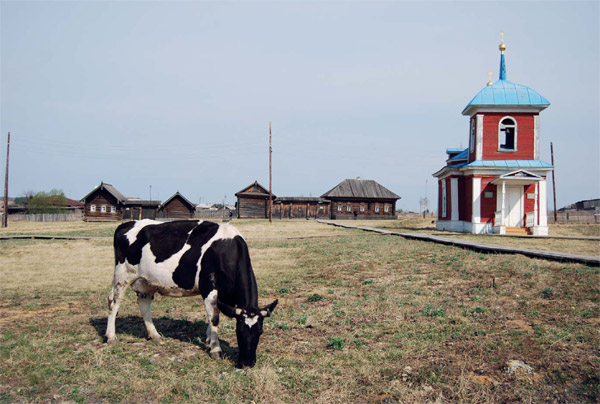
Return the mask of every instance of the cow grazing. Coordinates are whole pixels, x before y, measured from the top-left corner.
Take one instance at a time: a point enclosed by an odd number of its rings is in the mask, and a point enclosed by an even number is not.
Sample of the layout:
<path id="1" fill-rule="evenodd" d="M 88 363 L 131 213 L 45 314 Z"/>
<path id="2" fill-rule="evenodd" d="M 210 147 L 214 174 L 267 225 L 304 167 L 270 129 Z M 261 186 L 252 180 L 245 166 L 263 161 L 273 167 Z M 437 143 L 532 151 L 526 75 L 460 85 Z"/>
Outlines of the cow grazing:
<path id="1" fill-rule="evenodd" d="M 237 229 L 229 224 L 221 225 L 207 221 L 187 221 L 159 222 L 151 220 L 125 222 L 116 229 L 114 237 L 115 265 L 113 286 L 108 299 L 110 312 L 108 317 L 106 335 L 107 342 L 115 342 L 115 320 L 126 289 L 130 286 L 137 294 L 137 300 L 149 337 L 160 342 L 160 337 L 151 319 L 151 303 L 156 292 L 166 296 L 180 297 L 199 295 L 203 297 L 208 319 L 206 342 L 210 347 L 210 353 L 213 358 L 220 358 L 221 352 L 218 337 L 219 312 L 236 319 L 236 332 L 239 350 L 239 366 L 254 366 L 256 359 L 256 349 L 263 330 L 263 320 L 272 313 L 277 304 L 277 300 L 265 307 L 259 309 L 257 287 L 246 243 Z"/>

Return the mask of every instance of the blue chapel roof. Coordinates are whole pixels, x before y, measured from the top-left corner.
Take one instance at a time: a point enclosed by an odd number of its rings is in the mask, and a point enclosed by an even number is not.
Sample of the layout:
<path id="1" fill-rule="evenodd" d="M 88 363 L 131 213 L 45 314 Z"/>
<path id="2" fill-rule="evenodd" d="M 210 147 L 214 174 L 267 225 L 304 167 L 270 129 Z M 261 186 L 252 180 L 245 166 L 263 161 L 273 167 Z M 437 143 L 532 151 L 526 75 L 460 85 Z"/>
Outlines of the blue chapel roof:
<path id="1" fill-rule="evenodd" d="M 551 104 L 547 99 L 531 88 L 511 82 L 507 80 L 500 79 L 494 83 L 483 88 L 467 105 L 463 111 L 472 106 L 494 105 L 504 106 L 511 105 L 534 106 L 547 106 Z"/>

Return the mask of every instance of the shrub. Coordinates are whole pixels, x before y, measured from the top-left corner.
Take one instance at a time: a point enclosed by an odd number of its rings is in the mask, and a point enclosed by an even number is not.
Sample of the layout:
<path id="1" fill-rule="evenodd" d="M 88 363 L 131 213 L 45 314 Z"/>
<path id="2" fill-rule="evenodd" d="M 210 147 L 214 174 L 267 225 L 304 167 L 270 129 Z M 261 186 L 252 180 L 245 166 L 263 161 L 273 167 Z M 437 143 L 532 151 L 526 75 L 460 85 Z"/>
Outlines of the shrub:
<path id="1" fill-rule="evenodd" d="M 432 317 L 444 317 L 445 313 L 444 309 L 440 308 L 436 308 L 430 304 L 428 303 L 422 311 L 422 312 L 425 316 Z"/>
<path id="2" fill-rule="evenodd" d="M 553 289 L 550 287 L 546 287 L 541 293 L 542 297 L 546 299 L 551 299 L 555 297 L 555 293 Z"/>
<path id="3" fill-rule="evenodd" d="M 329 341 L 327 345 L 327 348 L 335 350 L 341 350 L 345 345 L 345 341 L 343 338 L 339 337 L 332 337 Z"/>
<path id="4" fill-rule="evenodd" d="M 313 294 L 307 298 L 307 302 L 317 302 L 325 299 L 324 298 L 322 295 L 318 294 Z"/>
<path id="5" fill-rule="evenodd" d="M 482 307 L 478 306 L 471 311 L 471 314 L 475 316 L 484 314 L 486 313 L 486 309 Z"/>

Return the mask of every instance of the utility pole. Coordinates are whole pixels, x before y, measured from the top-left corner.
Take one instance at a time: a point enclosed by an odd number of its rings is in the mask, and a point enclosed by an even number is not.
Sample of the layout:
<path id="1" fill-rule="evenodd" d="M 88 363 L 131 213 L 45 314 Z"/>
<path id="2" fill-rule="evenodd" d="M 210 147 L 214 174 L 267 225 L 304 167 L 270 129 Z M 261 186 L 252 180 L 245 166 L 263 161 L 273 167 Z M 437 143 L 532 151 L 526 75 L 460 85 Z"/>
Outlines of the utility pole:
<path id="1" fill-rule="evenodd" d="M 10 140 L 10 132 L 8 132 L 7 146 L 6 165 L 5 179 L 4 200 L 4 211 L 2 227 L 7 227 L 8 223 L 8 190 L 9 168 L 9 162 Z"/>
<path id="2" fill-rule="evenodd" d="M 269 205 L 268 212 L 269 222 L 272 223 L 272 122 L 270 122 L 269 125 Z"/>
<path id="3" fill-rule="evenodd" d="M 554 168 L 553 167 L 552 176 L 553 192 L 554 212 L 554 223 L 557 223 L 557 219 L 556 198 L 556 194 L 555 173 L 556 169 L 554 166 L 554 157 L 553 148 L 553 144 L 551 141 L 550 145 L 551 151 L 551 163 Z"/>
<path id="4" fill-rule="evenodd" d="M 149 188 L 149 196 L 150 196 L 149 200 L 152 200 L 152 185 L 150 185 Z"/>

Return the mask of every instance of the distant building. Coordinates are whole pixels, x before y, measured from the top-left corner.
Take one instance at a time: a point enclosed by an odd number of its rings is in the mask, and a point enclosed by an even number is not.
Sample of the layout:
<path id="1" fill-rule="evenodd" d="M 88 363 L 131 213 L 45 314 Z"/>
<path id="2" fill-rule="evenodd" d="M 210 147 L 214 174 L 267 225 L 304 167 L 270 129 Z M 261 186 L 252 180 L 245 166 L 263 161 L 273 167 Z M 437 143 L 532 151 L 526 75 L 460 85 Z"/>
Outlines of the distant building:
<path id="1" fill-rule="evenodd" d="M 329 218 L 330 212 L 330 201 L 323 198 L 313 197 L 279 197 L 274 201 L 273 210 L 273 217 L 281 219 L 304 218 Z"/>
<path id="2" fill-rule="evenodd" d="M 193 218 L 196 208 L 196 206 L 181 194 L 178 191 L 163 203 L 161 205 L 159 209 L 159 216 L 165 218 L 188 219 Z"/>
<path id="3" fill-rule="evenodd" d="M 91 221 L 134 220 L 147 218 L 152 219 L 156 218 L 157 211 L 160 201 L 143 200 L 139 198 L 127 198 L 116 189 L 113 185 L 102 182 L 81 200 L 84 205 L 84 220 Z"/>
<path id="4" fill-rule="evenodd" d="M 330 202 L 330 219 L 396 219 L 396 202 L 401 197 L 373 180 L 353 179 L 346 179 L 320 197 Z"/>
<path id="5" fill-rule="evenodd" d="M 574 210 L 580 211 L 589 210 L 600 210 L 600 198 L 598 199 L 583 200 L 572 204 L 559 209 L 559 211 Z"/>
<path id="6" fill-rule="evenodd" d="M 269 196 L 269 191 L 256 181 L 254 183 L 244 188 L 235 194 L 237 198 L 237 218 L 268 218 Z M 272 195 L 273 200 L 275 200 L 276 196 Z"/>
<path id="7" fill-rule="evenodd" d="M 539 113 L 550 105 L 549 101 L 532 89 L 507 81 L 504 54 L 506 47 L 503 41 L 500 45 L 500 79 L 494 83 L 490 81 L 465 107 L 461 114 L 470 117 L 469 147 L 465 149 L 447 149 L 446 166 L 433 174 L 438 180 L 438 212 L 437 229 L 473 233 L 523 234 L 548 235 L 547 214 L 547 176 L 553 171 L 553 166 L 540 160 L 540 124 Z"/>

